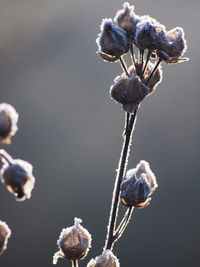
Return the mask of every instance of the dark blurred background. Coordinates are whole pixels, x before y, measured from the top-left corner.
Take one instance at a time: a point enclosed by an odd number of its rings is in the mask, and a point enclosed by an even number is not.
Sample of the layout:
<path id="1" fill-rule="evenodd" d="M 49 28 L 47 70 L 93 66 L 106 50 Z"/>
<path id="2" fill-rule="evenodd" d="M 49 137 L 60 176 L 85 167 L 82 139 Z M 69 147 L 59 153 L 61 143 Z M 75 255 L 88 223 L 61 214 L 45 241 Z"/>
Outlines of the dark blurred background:
<path id="1" fill-rule="evenodd" d="M 10 146 L 2 145 L 13 157 L 27 160 L 33 164 L 36 183 L 31 199 L 21 203 L 16 202 L 13 196 L 6 191 L 2 184 L 0 188 L 0 220 L 6 221 L 12 230 L 12 236 L 9 240 L 8 249 L 0 258 L 0 267 L 21 267 L 52 266 L 52 258 L 57 249 L 56 242 L 62 228 L 73 224 L 73 218 L 77 216 L 83 219 L 83 224 L 93 236 L 92 248 L 87 258 L 80 264 L 85 267 L 88 261 L 101 253 L 105 237 L 115 173 L 121 148 L 124 116 L 120 106 L 109 98 L 109 88 L 115 78 L 121 71 L 119 64 L 111 64 L 103 62 L 96 53 L 97 47 L 95 41 L 102 18 L 114 17 L 117 10 L 121 9 L 123 1 L 74 0 L 0 0 L 0 78 L 1 102 L 11 103 L 19 113 L 19 129 Z M 199 96 L 199 62 L 200 58 L 199 45 L 199 25 L 198 20 L 200 5 L 199 0 L 170 0 L 166 1 L 150 0 L 133 0 L 137 15 L 149 14 L 170 29 L 181 25 L 185 30 L 188 47 L 186 56 L 190 57 L 190 62 L 174 65 L 163 65 L 164 75 L 162 83 L 153 95 L 145 99 L 139 112 L 129 165 L 131 169 L 142 159 L 148 160 L 157 177 L 159 187 L 154 195 L 151 205 L 144 209 L 137 210 L 125 234 L 113 251 L 120 260 L 121 266 L 150 267 L 200 267 L 199 253 L 200 223 L 199 203 L 200 199 L 199 158 Z M 67 261 L 60 259 L 58 266 L 71 266 Z"/>

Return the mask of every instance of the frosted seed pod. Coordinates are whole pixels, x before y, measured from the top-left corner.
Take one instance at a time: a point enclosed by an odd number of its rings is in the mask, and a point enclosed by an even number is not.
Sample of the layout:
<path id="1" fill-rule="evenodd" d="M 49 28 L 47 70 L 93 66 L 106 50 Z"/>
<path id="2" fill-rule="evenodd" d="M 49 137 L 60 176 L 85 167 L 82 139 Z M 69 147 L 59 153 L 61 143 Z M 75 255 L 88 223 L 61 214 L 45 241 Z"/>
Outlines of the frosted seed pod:
<path id="1" fill-rule="evenodd" d="M 120 197 L 122 204 L 128 207 L 134 206 L 139 208 L 146 207 L 149 203 L 151 199 L 150 197 L 157 187 L 158 186 L 156 180 L 155 176 L 151 170 L 149 165 L 148 162 L 144 161 L 140 161 L 140 162 L 136 167 L 135 169 L 132 169 L 128 171 L 126 175 L 124 180 L 122 181 L 121 188 Z"/>
<path id="2" fill-rule="evenodd" d="M 142 49 L 147 49 L 151 51 L 157 50 L 158 49 L 165 38 L 166 37 L 166 33 L 165 26 L 161 24 L 157 21 L 149 16 L 142 16 L 141 18 L 140 16 L 140 21 L 137 25 L 135 37 L 135 45 Z"/>
<path id="3" fill-rule="evenodd" d="M 105 251 L 99 256 L 94 259 L 91 259 L 89 263 L 88 262 L 87 267 L 118 267 L 120 266 L 119 261 L 116 257 L 112 252 L 111 250 L 107 250 Z"/>
<path id="4" fill-rule="evenodd" d="M 98 52 L 103 59 L 108 61 L 113 62 L 119 59 L 119 57 L 126 53 L 128 51 L 129 47 L 129 42 L 126 36 L 126 32 L 122 29 L 117 26 L 114 25 L 111 19 L 103 19 L 101 26 L 100 25 L 101 32 L 96 40 L 98 47 Z"/>
<path id="5" fill-rule="evenodd" d="M 121 192 L 120 196 L 122 204 L 126 206 L 127 207 L 135 206 L 136 207 L 141 207 L 145 206 L 150 202 L 150 198 L 148 198 L 151 189 L 149 184 L 145 177 L 143 176 L 138 179 L 135 179 L 132 175 L 132 177 L 123 181 L 121 187 Z"/>
<path id="6" fill-rule="evenodd" d="M 167 32 L 166 37 L 162 43 L 161 47 L 161 51 L 158 51 L 157 54 L 164 62 L 169 63 L 178 63 L 183 62 L 188 60 L 188 58 L 182 58 L 183 54 L 186 52 L 187 48 L 186 40 L 185 39 L 184 35 L 184 31 L 181 27 L 177 27 L 171 30 L 172 31 Z"/>
<path id="7" fill-rule="evenodd" d="M 11 234 L 11 230 L 10 229 L 6 223 L 2 221 L 0 221 L 0 256 L 7 248 L 8 238 L 9 238 Z"/>
<path id="8" fill-rule="evenodd" d="M 17 125 L 18 119 L 18 114 L 14 108 L 10 105 L 6 103 L 2 103 L 1 105 L 0 103 L 0 142 L 10 144 L 11 142 L 11 137 L 15 134 L 18 129 Z"/>
<path id="9" fill-rule="evenodd" d="M 34 187 L 35 182 L 35 178 L 32 174 L 32 165 L 29 163 L 25 161 L 18 159 L 16 159 L 9 163 L 5 162 L 1 170 L 1 180 L 5 185 L 8 191 L 15 196 L 17 201 L 22 201 L 31 197 L 31 193 Z"/>
<path id="10" fill-rule="evenodd" d="M 128 77 L 124 73 L 120 76 L 117 76 L 114 81 L 114 83 L 111 87 L 110 90 L 110 94 L 113 99 L 117 102 L 121 103 L 123 105 L 123 109 L 131 114 L 134 113 L 136 107 L 144 98 L 149 92 L 149 88 L 143 83 L 142 83 L 140 79 L 136 74 L 137 73 L 131 73 L 130 77 Z"/>
<path id="11" fill-rule="evenodd" d="M 117 12 L 115 17 L 114 20 L 120 28 L 121 28 L 126 31 L 126 32 L 129 36 L 131 34 L 132 39 L 134 39 L 136 28 L 137 23 L 140 21 L 139 16 L 137 16 L 134 12 L 134 6 L 129 6 L 131 5 L 127 2 L 126 1 L 123 5 L 123 9 L 122 9 Z"/>
<path id="12" fill-rule="evenodd" d="M 172 31 L 167 32 L 166 41 L 166 48 L 164 44 L 163 48 L 165 48 L 164 51 L 168 53 L 170 57 L 175 58 L 177 58 L 181 56 L 186 52 L 187 46 L 186 41 L 184 37 L 184 31 L 181 27 L 177 27 L 171 30 Z"/>
<path id="13" fill-rule="evenodd" d="M 63 229 L 61 233 L 57 242 L 58 246 L 60 250 L 54 254 L 53 260 L 53 264 L 57 264 L 58 257 L 59 258 L 65 258 L 71 261 L 82 259 L 86 256 L 91 246 L 91 236 L 87 230 L 79 224 L 83 221 L 81 219 L 75 218 L 74 221 L 74 226 L 68 227 L 65 229 Z"/>

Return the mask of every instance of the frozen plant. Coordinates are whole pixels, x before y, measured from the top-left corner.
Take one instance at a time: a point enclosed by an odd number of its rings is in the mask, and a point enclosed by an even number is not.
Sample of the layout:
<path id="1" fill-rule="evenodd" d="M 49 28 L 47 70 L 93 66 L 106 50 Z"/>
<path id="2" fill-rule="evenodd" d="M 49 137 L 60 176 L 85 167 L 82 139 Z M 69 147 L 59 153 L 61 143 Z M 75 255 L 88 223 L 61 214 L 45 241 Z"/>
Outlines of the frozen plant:
<path id="1" fill-rule="evenodd" d="M 14 107 L 9 104 L 5 103 L 1 103 L 0 106 L 0 142 L 10 144 L 11 142 L 11 137 L 14 136 L 18 129 L 17 125 L 18 119 L 18 114 L 14 108 Z"/>
<path id="2" fill-rule="evenodd" d="M 124 232 L 131 218 L 134 208 L 143 208 L 149 205 L 153 194 L 158 186 L 156 178 L 148 162 L 143 160 L 134 168 L 127 171 L 128 162 L 131 144 L 132 136 L 135 126 L 137 115 L 142 102 L 144 98 L 150 95 L 155 91 L 162 80 L 162 72 L 161 63 L 171 64 L 185 62 L 188 58 L 183 57 L 187 47 L 183 29 L 181 27 L 177 27 L 169 31 L 155 19 L 147 15 L 141 16 L 135 14 L 134 6 L 132 6 L 127 2 L 123 4 L 123 8 L 117 12 L 113 21 L 111 18 L 102 20 L 100 27 L 100 32 L 96 40 L 98 48 L 98 53 L 103 60 L 109 62 L 119 62 L 122 68 L 123 72 L 114 79 L 114 83 L 110 88 L 110 97 L 115 101 L 120 104 L 125 113 L 125 128 L 123 132 L 123 136 L 124 140 L 118 165 L 114 188 L 105 244 L 101 255 L 89 261 L 87 267 L 116 267 L 120 266 L 119 261 L 112 252 L 114 245 L 120 238 Z M 120 206 L 126 206 L 126 211 L 122 217 L 121 221 L 117 221 Z M 57 256 L 68 258 L 59 242 L 61 250 L 55 257 L 53 262 L 57 262 Z M 130 54 L 131 60 L 131 66 L 127 67 L 123 57 Z M 73 266 L 78 266 L 78 261 L 73 262 L 74 258 L 70 258 Z"/>
<path id="3" fill-rule="evenodd" d="M 32 173 L 32 165 L 29 163 L 20 159 L 13 159 L 11 155 L 7 153 L 4 149 L 0 149 L 0 160 L 3 164 L 0 170 L 0 182 L 5 185 L 7 191 L 14 195 L 17 201 L 22 201 L 31 197 L 31 193 L 34 187 L 35 179 Z M 9 104 L 5 103 L 0 103 L 0 142 L 2 143 L 11 144 L 11 137 L 14 136 L 18 129 L 17 123 L 18 121 L 18 114 L 14 108 L 14 107 Z M 5 222 L 0 221 L 0 255 L 7 249 L 7 245 L 8 239 L 11 235 L 11 231 Z"/>
<path id="4" fill-rule="evenodd" d="M 84 258 L 87 254 L 91 246 L 91 236 L 87 230 L 80 225 L 82 221 L 82 220 L 78 218 L 74 218 L 74 224 L 73 226 L 62 229 L 62 231 L 57 242 L 58 246 L 60 250 L 54 254 L 53 259 L 53 264 L 57 264 L 58 259 L 60 258 L 64 258 L 70 261 L 74 267 L 78 266 L 78 260 L 80 260 Z"/>
<path id="5" fill-rule="evenodd" d="M 0 150 L 0 156 L 4 157 L 4 163 L 1 170 L 1 179 L 2 183 L 6 186 L 7 190 L 15 196 L 17 201 L 22 201 L 31 197 L 31 193 L 33 188 L 34 188 L 35 180 L 34 176 L 32 174 L 32 165 L 29 163 L 25 161 L 18 159 L 12 159 L 4 150 Z"/>
<path id="6" fill-rule="evenodd" d="M 0 256 L 7 248 L 7 246 L 8 240 L 11 234 L 11 230 L 10 229 L 6 223 L 0 220 Z"/>

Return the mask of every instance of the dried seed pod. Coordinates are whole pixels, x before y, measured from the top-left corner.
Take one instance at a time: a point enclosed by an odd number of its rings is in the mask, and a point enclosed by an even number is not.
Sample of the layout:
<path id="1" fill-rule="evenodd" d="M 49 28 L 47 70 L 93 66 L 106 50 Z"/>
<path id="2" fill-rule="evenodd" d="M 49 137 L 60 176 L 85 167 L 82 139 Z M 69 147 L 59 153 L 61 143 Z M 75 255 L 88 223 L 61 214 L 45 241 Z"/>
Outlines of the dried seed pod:
<path id="1" fill-rule="evenodd" d="M 166 41 L 166 45 L 164 42 L 163 48 L 164 48 L 163 50 L 168 53 L 170 57 L 175 58 L 181 57 L 186 51 L 187 50 L 187 46 L 186 41 L 184 37 L 184 31 L 181 27 L 177 27 L 168 32 L 165 40 Z"/>
<path id="2" fill-rule="evenodd" d="M 108 61 L 113 62 L 119 59 L 119 57 L 126 53 L 128 51 L 129 47 L 129 42 L 126 36 L 126 32 L 122 29 L 119 27 L 114 25 L 111 19 L 103 19 L 101 26 L 100 25 L 101 32 L 96 40 L 98 47 L 98 52 L 103 59 Z"/>
<path id="3" fill-rule="evenodd" d="M 5 103 L 1 103 L 0 106 L 0 142 L 10 144 L 11 142 L 11 137 L 15 134 L 18 129 L 17 125 L 18 119 L 18 114 L 14 108 L 14 107 L 9 104 Z"/>
<path id="4" fill-rule="evenodd" d="M 7 248 L 8 238 L 10 237 L 11 233 L 11 231 L 7 224 L 4 222 L 0 221 L 0 256 Z"/>
<path id="5" fill-rule="evenodd" d="M 15 195 L 17 201 L 22 201 L 31 197 L 31 193 L 33 188 L 34 188 L 35 180 L 34 176 L 32 174 L 32 165 L 29 163 L 25 161 L 18 159 L 16 159 L 9 163 L 5 162 L 1 170 L 1 180 L 5 185 L 8 191 L 14 195 Z"/>
<path id="6" fill-rule="evenodd" d="M 134 206 L 139 208 L 146 207 L 149 203 L 151 199 L 150 197 L 157 187 L 157 184 L 155 176 L 151 170 L 149 164 L 145 161 L 141 161 L 136 167 L 135 169 L 132 169 L 128 171 L 125 178 L 122 182 L 121 187 L 120 197 L 122 204 L 128 207 Z"/>
<path id="7" fill-rule="evenodd" d="M 142 83 L 140 79 L 136 74 L 136 73 L 132 72 L 128 78 L 127 75 L 123 73 L 121 76 L 117 76 L 114 81 L 114 83 L 111 87 L 110 90 L 110 94 L 113 99 L 117 102 L 121 103 L 123 105 L 123 109 L 128 112 L 130 113 L 134 113 L 135 108 L 144 98 L 149 92 L 149 88 L 143 83 Z"/>
<path id="8" fill-rule="evenodd" d="M 143 207 L 150 203 L 150 198 L 148 198 L 149 195 L 151 190 L 150 186 L 145 176 L 141 176 L 140 178 L 136 179 L 135 178 L 133 175 L 132 177 L 123 181 L 121 187 L 121 194 L 120 196 L 122 204 L 126 206 L 127 207 L 135 206 L 136 207 Z"/>
<path id="9" fill-rule="evenodd" d="M 121 28 L 126 31 L 126 32 L 129 37 L 131 33 L 131 37 L 134 39 L 136 28 L 137 23 L 140 21 L 139 16 L 137 16 L 134 12 L 134 6 L 129 6 L 131 5 L 127 2 L 126 1 L 123 5 L 123 9 L 122 9 L 117 12 L 115 17 L 114 20 L 120 28 Z"/>
<path id="10" fill-rule="evenodd" d="M 107 250 L 105 251 L 99 256 L 94 259 L 91 259 L 89 263 L 88 262 L 87 267 L 118 267 L 120 266 L 119 261 L 116 257 L 112 252 L 111 250 Z"/>
<path id="11" fill-rule="evenodd" d="M 157 56 L 167 63 L 180 63 L 188 60 L 188 58 L 182 58 L 183 54 L 186 52 L 187 48 L 186 39 L 185 41 L 184 33 L 183 29 L 181 27 L 177 27 L 171 30 L 172 31 L 167 32 L 166 37 L 162 43 L 160 50 L 157 51 Z"/>
<path id="12" fill-rule="evenodd" d="M 149 16 L 142 16 L 141 18 L 140 16 L 140 21 L 137 25 L 137 27 L 135 37 L 135 45 L 142 49 L 147 49 L 151 51 L 157 50 L 163 42 L 166 37 L 166 33 L 165 26 L 161 24 L 157 21 Z"/>
<path id="13" fill-rule="evenodd" d="M 57 264 L 58 257 L 59 258 L 65 258 L 71 261 L 82 259 L 86 256 L 91 246 L 91 236 L 87 230 L 80 225 L 82 221 L 81 219 L 75 218 L 74 221 L 74 226 L 68 227 L 65 229 L 63 229 L 57 242 L 58 246 L 60 250 L 54 254 L 53 260 L 53 264 Z"/>

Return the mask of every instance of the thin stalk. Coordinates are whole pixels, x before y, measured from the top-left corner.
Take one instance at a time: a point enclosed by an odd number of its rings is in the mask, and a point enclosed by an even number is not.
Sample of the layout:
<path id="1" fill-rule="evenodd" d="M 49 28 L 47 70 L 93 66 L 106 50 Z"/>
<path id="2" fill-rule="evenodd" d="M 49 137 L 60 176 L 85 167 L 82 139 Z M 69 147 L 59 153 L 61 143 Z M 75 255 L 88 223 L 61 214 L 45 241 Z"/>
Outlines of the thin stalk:
<path id="1" fill-rule="evenodd" d="M 121 57 L 120 56 L 119 60 L 122 67 L 122 68 L 127 75 L 129 78 L 130 76 L 128 72 L 128 70 L 123 58 Z"/>
<path id="2" fill-rule="evenodd" d="M 118 213 L 119 203 L 120 187 L 126 170 L 129 153 L 131 142 L 131 138 L 136 120 L 138 107 L 137 107 L 134 114 L 130 117 L 129 123 L 128 125 L 126 124 L 127 129 L 125 129 L 126 135 L 124 136 L 124 140 L 120 157 L 118 167 L 113 193 L 112 203 L 110 213 L 108 229 L 105 245 L 104 250 L 111 249 L 112 249 L 115 240 L 114 231 L 115 233 L 116 222 Z"/>
<path id="3" fill-rule="evenodd" d="M 126 212 L 116 231 L 115 232 L 115 239 L 116 237 L 115 241 L 116 241 L 121 237 L 125 230 L 131 218 L 134 208 L 135 207 L 129 207 Z"/>
<path id="4" fill-rule="evenodd" d="M 1 159 L 5 159 L 9 164 L 12 164 L 13 163 L 13 159 L 4 149 L 0 149 L 0 157 Z"/>
<path id="5" fill-rule="evenodd" d="M 146 62 L 145 63 L 142 73 L 141 78 L 142 78 L 144 74 L 149 61 L 151 55 L 151 51 L 149 50 L 147 54 Z"/>
<path id="6" fill-rule="evenodd" d="M 125 114 L 125 129 L 122 136 L 125 137 L 127 129 L 128 129 L 129 121 L 130 115 L 127 111 Z"/>
<path id="7" fill-rule="evenodd" d="M 162 59 L 159 59 L 156 64 L 152 72 L 147 80 L 145 84 L 148 85 L 149 82 L 154 74 L 158 68 L 158 67 L 162 61 Z"/>
<path id="8" fill-rule="evenodd" d="M 136 69 L 136 61 L 133 49 L 133 45 L 132 40 L 130 46 L 131 58 L 133 63 Z"/>
<path id="9" fill-rule="evenodd" d="M 141 71 L 143 69 L 144 59 L 144 49 L 140 49 L 140 59 L 141 67 Z"/>
<path id="10" fill-rule="evenodd" d="M 70 262 L 72 262 L 72 267 L 78 267 L 79 265 L 78 266 L 78 261 L 75 260 Z"/>

